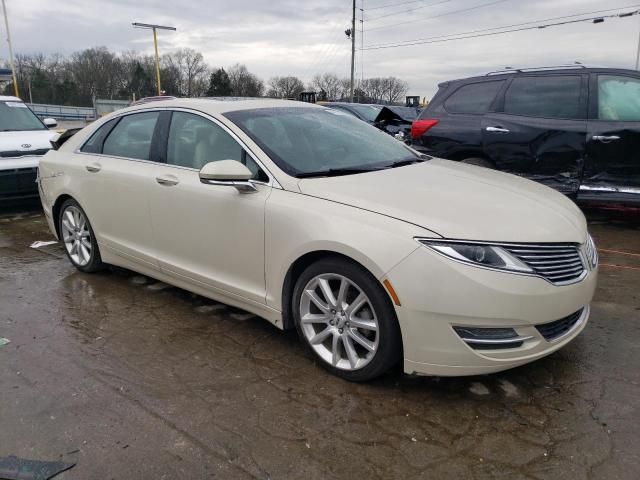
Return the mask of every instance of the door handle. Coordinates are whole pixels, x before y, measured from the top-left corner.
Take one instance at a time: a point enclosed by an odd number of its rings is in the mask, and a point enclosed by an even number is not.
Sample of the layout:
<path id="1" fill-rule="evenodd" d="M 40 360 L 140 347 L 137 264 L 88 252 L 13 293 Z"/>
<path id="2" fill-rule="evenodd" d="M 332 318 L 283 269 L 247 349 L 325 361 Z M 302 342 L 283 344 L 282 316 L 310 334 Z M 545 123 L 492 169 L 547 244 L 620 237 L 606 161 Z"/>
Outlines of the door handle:
<path id="1" fill-rule="evenodd" d="M 602 142 L 603 143 L 608 143 L 614 141 L 620 140 L 620 137 L 616 135 L 607 136 L 599 135 L 594 135 L 592 138 L 593 140 Z"/>
<path id="2" fill-rule="evenodd" d="M 101 165 L 98 163 L 91 163 L 85 166 L 86 170 L 92 173 L 96 173 L 100 171 L 101 169 Z"/>
<path id="3" fill-rule="evenodd" d="M 487 132 L 502 133 L 510 133 L 510 130 L 501 127 L 491 126 L 490 126 L 485 129 Z"/>
<path id="4" fill-rule="evenodd" d="M 166 186 L 173 186 L 178 184 L 179 180 L 175 177 L 171 175 L 166 175 L 168 176 L 160 176 L 156 177 L 156 181 L 161 185 Z"/>

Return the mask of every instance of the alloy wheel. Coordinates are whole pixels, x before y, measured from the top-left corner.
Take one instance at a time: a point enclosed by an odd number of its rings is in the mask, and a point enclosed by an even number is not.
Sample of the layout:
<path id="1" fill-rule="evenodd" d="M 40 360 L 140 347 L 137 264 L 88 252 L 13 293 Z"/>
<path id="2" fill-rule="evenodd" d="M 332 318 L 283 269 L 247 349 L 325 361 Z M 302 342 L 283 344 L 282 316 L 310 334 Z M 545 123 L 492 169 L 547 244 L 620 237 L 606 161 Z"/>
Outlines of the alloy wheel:
<path id="1" fill-rule="evenodd" d="M 374 357 L 378 349 L 379 341 L 379 326 L 377 317 L 371 301 L 358 285 L 346 277 L 331 273 L 325 273 L 314 277 L 307 283 L 300 299 L 300 324 L 302 332 L 312 348 L 322 359 L 334 367 L 344 370 L 358 370 L 367 365 Z"/>
<path id="2" fill-rule="evenodd" d="M 66 208 L 62 214 L 61 228 L 63 242 L 71 260 L 78 266 L 85 266 L 90 262 L 92 250 L 92 240 L 88 222 L 83 212 L 76 206 L 71 205 Z"/>

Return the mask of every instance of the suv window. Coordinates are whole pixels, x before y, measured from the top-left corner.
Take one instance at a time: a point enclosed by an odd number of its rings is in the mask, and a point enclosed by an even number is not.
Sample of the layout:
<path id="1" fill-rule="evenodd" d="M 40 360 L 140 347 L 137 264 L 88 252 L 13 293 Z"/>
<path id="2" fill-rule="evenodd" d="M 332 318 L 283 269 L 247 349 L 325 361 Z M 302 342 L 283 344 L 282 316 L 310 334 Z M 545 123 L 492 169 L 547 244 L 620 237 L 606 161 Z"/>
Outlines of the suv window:
<path id="1" fill-rule="evenodd" d="M 602 120 L 625 121 L 640 121 L 640 79 L 623 76 L 603 75 L 598 75 L 598 118 Z"/>
<path id="2" fill-rule="evenodd" d="M 582 118 L 580 101 L 581 85 L 581 77 L 577 75 L 547 75 L 543 76 L 530 76 L 514 78 L 505 95 L 504 112 L 508 114 L 549 118 L 558 118 L 573 119 Z"/>
<path id="3" fill-rule="evenodd" d="M 128 115 L 122 118 L 104 141 L 102 154 L 144 160 L 149 160 L 152 140 L 155 128 L 160 112 L 147 112 Z"/>
<path id="4" fill-rule="evenodd" d="M 480 114 L 486 113 L 502 85 L 504 81 L 501 80 L 497 81 L 491 81 L 464 85 L 457 90 L 444 102 L 444 106 L 447 111 L 451 113 Z"/>
<path id="5" fill-rule="evenodd" d="M 246 165 L 254 174 L 254 179 L 267 182 L 268 178 L 260 169 L 253 159 L 249 157 L 239 143 L 221 127 L 209 120 L 198 115 L 182 112 L 173 112 L 171 122 L 167 147 L 167 164 L 192 168 L 200 170 L 206 163 L 223 160 L 236 160 Z"/>

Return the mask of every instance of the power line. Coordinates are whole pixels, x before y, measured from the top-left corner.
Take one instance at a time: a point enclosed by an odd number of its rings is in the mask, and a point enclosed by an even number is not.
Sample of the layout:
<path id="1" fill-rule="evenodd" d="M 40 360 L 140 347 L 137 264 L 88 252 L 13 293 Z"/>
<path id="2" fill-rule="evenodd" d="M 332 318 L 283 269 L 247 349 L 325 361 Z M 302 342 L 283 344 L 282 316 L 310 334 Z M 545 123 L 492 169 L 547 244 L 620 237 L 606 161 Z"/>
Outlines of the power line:
<path id="1" fill-rule="evenodd" d="M 367 21 L 371 21 L 392 16 L 403 15 L 417 10 L 450 2 L 452 0 L 441 0 L 439 1 L 420 6 L 408 9 L 398 12 L 389 13 L 374 17 L 370 18 L 367 18 Z"/>
<path id="2" fill-rule="evenodd" d="M 421 18 L 398 23 L 369 28 L 368 31 L 391 28 L 392 27 L 406 24 L 420 22 L 426 20 L 443 17 L 444 16 L 461 13 L 491 6 L 496 5 L 494 4 L 502 3 L 509 0 L 494 0 L 494 1 L 487 3 L 473 6 L 448 12 L 428 17 Z"/>
<path id="3" fill-rule="evenodd" d="M 528 30 L 541 29 L 551 27 L 590 21 L 604 21 L 605 18 L 624 18 L 640 14 L 640 10 L 635 11 L 605 16 L 600 16 L 541 25 L 520 28 L 516 28 L 505 30 L 498 32 L 494 32 L 470 35 L 474 32 L 466 32 L 449 36 L 455 38 L 445 38 L 429 40 L 411 40 L 400 43 L 365 47 L 364 50 L 373 50 L 426 44 L 437 43 L 483 37 L 491 36 Z"/>
<path id="4" fill-rule="evenodd" d="M 373 7 L 366 9 L 370 11 L 373 10 L 383 9 L 385 8 L 399 6 L 409 4 L 417 3 L 421 3 L 425 1 L 426 0 L 412 0 L 410 1 L 400 2 L 374 7 Z"/>
<path id="5" fill-rule="evenodd" d="M 485 32 L 529 25 L 545 22 L 577 17 L 588 15 L 593 15 L 622 9 L 640 7 L 640 4 L 636 4 L 619 7 L 580 13 L 576 14 L 541 19 L 532 21 L 489 28 L 479 29 L 463 32 L 451 34 L 419 38 L 403 41 L 374 44 L 368 45 L 367 48 L 375 47 L 392 44 L 402 44 L 406 42 L 412 42 L 453 37 L 470 34 Z"/>

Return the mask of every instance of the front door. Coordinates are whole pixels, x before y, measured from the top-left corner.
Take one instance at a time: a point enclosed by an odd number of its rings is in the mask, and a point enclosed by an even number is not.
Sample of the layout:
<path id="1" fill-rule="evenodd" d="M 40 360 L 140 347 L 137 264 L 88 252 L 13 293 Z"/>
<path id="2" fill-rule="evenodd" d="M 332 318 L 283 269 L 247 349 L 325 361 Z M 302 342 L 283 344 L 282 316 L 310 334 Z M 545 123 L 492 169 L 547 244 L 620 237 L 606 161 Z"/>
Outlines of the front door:
<path id="1" fill-rule="evenodd" d="M 493 161 L 498 169 L 534 180 L 567 194 L 577 194 L 584 164 L 587 123 L 586 75 L 524 75 L 513 78 L 499 103 L 496 113 L 489 113 L 484 116 L 481 125 L 484 151 Z"/>
<path id="2" fill-rule="evenodd" d="M 591 91 L 595 93 L 589 124 L 587 150 L 587 159 L 579 199 L 586 201 L 614 201 L 640 203 L 640 77 L 608 74 L 593 74 Z"/>
<path id="3" fill-rule="evenodd" d="M 265 304 L 264 233 L 265 202 L 271 191 L 266 175 L 230 133 L 211 119 L 194 113 L 175 111 L 172 115 L 166 150 L 166 164 L 158 166 L 150 198 L 151 215 L 157 253 L 161 269 L 169 273 L 199 284 Z M 204 184 L 200 181 L 199 170 L 207 163 L 221 160 L 239 160 L 253 171 L 257 191 L 253 193 L 241 193 L 232 186 Z"/>

